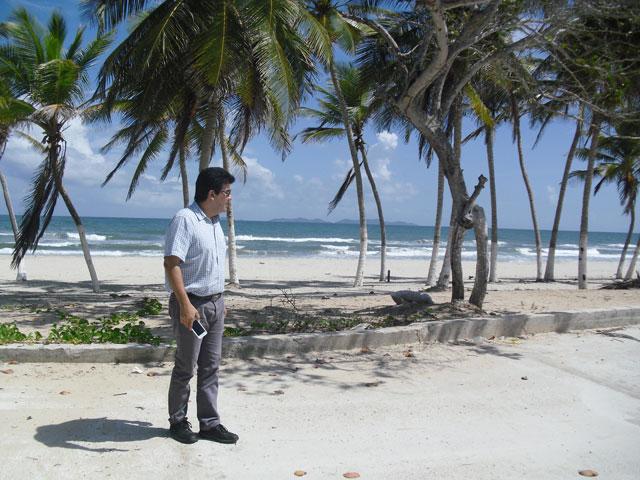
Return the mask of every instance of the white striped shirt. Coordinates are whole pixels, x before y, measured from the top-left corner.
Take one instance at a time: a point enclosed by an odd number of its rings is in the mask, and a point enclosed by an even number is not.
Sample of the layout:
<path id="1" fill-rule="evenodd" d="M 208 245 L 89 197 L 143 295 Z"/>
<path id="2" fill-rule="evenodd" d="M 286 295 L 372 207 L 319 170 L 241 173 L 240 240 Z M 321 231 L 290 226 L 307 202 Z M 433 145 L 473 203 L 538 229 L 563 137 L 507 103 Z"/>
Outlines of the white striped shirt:
<path id="1" fill-rule="evenodd" d="M 219 216 L 215 216 L 212 220 L 207 217 L 198 204 L 194 202 L 189 207 L 178 211 L 170 223 L 166 233 L 165 256 L 175 256 L 183 260 L 179 265 L 181 271 L 186 292 L 200 296 L 207 296 L 224 292 L 226 241 L 219 220 Z M 165 285 L 168 291 L 172 291 L 165 272 Z"/>

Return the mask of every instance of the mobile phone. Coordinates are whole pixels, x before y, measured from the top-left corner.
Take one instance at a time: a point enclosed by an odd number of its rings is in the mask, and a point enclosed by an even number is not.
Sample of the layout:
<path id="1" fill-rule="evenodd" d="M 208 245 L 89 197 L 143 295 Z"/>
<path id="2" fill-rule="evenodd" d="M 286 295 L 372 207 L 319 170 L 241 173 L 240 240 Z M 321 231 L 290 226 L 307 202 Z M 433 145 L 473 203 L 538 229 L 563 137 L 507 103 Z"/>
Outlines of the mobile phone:
<path id="1" fill-rule="evenodd" d="M 207 333 L 207 332 L 202 325 L 197 319 L 194 319 L 193 323 L 192 328 L 193 333 L 200 339 L 204 337 Z"/>

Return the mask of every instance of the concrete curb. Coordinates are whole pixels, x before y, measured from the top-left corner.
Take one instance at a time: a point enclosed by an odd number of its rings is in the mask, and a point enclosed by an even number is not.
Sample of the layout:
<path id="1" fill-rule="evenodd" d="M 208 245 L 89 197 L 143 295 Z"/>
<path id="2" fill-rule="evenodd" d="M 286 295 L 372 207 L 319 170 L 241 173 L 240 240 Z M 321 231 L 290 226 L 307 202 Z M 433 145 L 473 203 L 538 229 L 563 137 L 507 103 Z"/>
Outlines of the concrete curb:
<path id="1" fill-rule="evenodd" d="M 243 358 L 330 351 L 359 349 L 364 346 L 370 347 L 452 341 L 482 337 L 498 336 L 516 337 L 520 335 L 551 332 L 564 333 L 568 331 L 633 325 L 640 324 L 640 306 L 517 315 L 485 318 L 456 319 L 418 323 L 403 327 L 324 333 L 294 334 L 225 338 L 223 342 L 223 357 Z M 72 345 L 62 344 L 11 344 L 0 347 L 0 361 L 90 363 L 146 363 L 172 360 L 175 347 L 164 344 L 159 346 L 132 344 L 121 345 L 111 344 Z"/>

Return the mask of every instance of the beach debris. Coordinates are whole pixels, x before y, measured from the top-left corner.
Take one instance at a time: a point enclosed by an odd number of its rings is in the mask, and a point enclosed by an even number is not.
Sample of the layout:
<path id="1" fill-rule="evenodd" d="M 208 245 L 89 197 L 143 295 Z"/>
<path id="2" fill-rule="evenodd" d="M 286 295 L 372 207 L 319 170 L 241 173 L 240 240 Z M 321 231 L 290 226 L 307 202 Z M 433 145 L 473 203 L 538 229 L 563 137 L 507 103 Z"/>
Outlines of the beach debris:
<path id="1" fill-rule="evenodd" d="M 268 375 L 272 377 L 274 377 L 278 375 L 275 373 L 269 373 Z"/>
<path id="2" fill-rule="evenodd" d="M 416 292 L 408 290 L 400 290 L 402 291 L 397 291 L 391 294 L 391 296 L 395 303 L 399 305 L 406 304 L 410 304 L 415 303 L 429 305 L 434 305 L 435 303 L 431 297 L 431 296 L 426 293 L 422 292 Z"/>
<path id="3" fill-rule="evenodd" d="M 485 343 L 486 339 L 484 337 L 480 336 L 476 336 L 472 338 L 473 343 L 477 344 L 481 344 Z"/>
<path id="4" fill-rule="evenodd" d="M 318 364 L 323 365 L 327 363 L 328 362 L 324 359 L 322 359 L 316 358 L 315 363 Z"/>
<path id="5" fill-rule="evenodd" d="M 330 299 L 330 297 L 325 295 L 326 296 L 322 296 L 321 299 L 325 300 Z"/>
<path id="6" fill-rule="evenodd" d="M 7 369 L 5 370 L 1 370 L 1 373 L 6 374 L 13 374 L 14 372 L 15 371 L 11 369 Z"/>
<path id="7" fill-rule="evenodd" d="M 377 387 L 379 384 L 376 382 L 370 382 L 365 384 L 366 387 Z"/>
<path id="8" fill-rule="evenodd" d="M 521 380 L 526 380 L 524 381 L 528 380 L 528 377 L 527 376 L 523 376 L 522 375 Z"/>
<path id="9" fill-rule="evenodd" d="M 275 389 L 274 394 L 279 395 L 281 395 L 285 393 L 283 390 L 276 390 Z"/>
<path id="10" fill-rule="evenodd" d="M 298 470 L 294 472 L 294 474 L 295 476 L 300 477 L 304 476 L 308 473 L 307 472 L 299 470 Z"/>
<path id="11" fill-rule="evenodd" d="M 31 416 L 29 416 L 25 419 L 28 420 L 32 420 L 33 417 Z"/>
<path id="12" fill-rule="evenodd" d="M 356 478 L 360 478 L 360 477 L 359 473 L 355 472 L 348 472 L 342 475 L 344 476 L 342 477 L 351 479 Z"/>
<path id="13" fill-rule="evenodd" d="M 142 374 L 143 372 L 143 370 L 136 366 L 137 367 L 134 367 L 131 373 L 138 374 Z"/>
<path id="14" fill-rule="evenodd" d="M 590 477 L 597 477 L 598 475 L 598 473 L 592 470 L 582 470 L 578 472 L 581 476 Z"/>
<path id="15" fill-rule="evenodd" d="M 504 340 L 504 342 L 511 344 L 515 344 L 519 343 L 520 339 L 521 338 L 515 337 L 506 337 Z"/>
<path id="16" fill-rule="evenodd" d="M 414 357 L 414 354 L 412 349 L 411 348 L 403 352 L 403 355 L 406 357 Z"/>
<path id="17" fill-rule="evenodd" d="M 606 330 L 596 330 L 595 334 L 598 334 L 608 336 L 614 338 L 622 338 L 631 340 L 640 341 L 639 339 L 630 335 L 625 334 L 621 333 L 615 333 L 615 331 L 623 329 L 625 327 L 616 327 L 618 328 L 614 328 Z"/>
<path id="18" fill-rule="evenodd" d="M 240 387 L 236 389 L 238 390 L 236 391 L 243 392 L 247 391 L 247 388 L 244 387 Z"/>
<path id="19" fill-rule="evenodd" d="M 64 390 L 62 391 L 60 391 L 59 394 L 62 395 L 69 395 L 71 392 Z"/>

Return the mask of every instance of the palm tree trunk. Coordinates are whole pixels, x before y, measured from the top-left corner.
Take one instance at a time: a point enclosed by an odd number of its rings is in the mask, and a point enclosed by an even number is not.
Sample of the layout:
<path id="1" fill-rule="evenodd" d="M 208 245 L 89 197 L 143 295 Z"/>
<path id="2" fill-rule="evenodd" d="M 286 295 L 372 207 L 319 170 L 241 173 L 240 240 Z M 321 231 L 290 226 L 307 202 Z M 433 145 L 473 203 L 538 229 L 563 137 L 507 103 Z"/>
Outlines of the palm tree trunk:
<path id="1" fill-rule="evenodd" d="M 3 191 L 8 213 L 16 241 L 18 237 L 18 232 L 19 232 L 15 215 L 12 205 L 10 194 L 6 180 L 4 174 L 0 169 L 0 182 L 2 186 Z M 27 277 L 26 273 L 24 269 L 24 258 L 22 258 L 19 263 L 17 268 L 18 272 L 16 277 L 16 281 L 26 281 Z"/>
<path id="2" fill-rule="evenodd" d="M 55 143 L 51 145 L 49 153 L 52 170 L 56 187 L 77 227 L 83 253 L 91 278 L 93 290 L 96 294 L 100 292 L 100 287 L 96 272 L 92 260 L 86 236 L 82 222 L 63 184 L 58 165 L 58 160 L 57 155 L 58 147 Z"/>
<path id="3" fill-rule="evenodd" d="M 227 207 L 226 217 L 228 234 L 228 248 L 229 270 L 229 283 L 235 286 L 240 286 L 237 270 L 237 250 L 232 200 L 229 200 Z M 223 168 L 229 172 L 230 163 L 225 130 L 226 130 L 226 124 L 224 116 L 224 112 L 222 108 L 219 109 L 219 142 L 223 163 Z"/>
<path id="4" fill-rule="evenodd" d="M 440 161 L 438 159 L 438 180 L 437 203 L 436 217 L 435 221 L 434 230 L 433 244 L 431 257 L 426 284 L 428 286 L 434 285 L 435 281 L 435 274 L 440 244 L 443 205 L 444 189 L 444 176 L 442 170 Z"/>
<path id="5" fill-rule="evenodd" d="M 455 218 L 453 208 L 452 208 L 448 231 L 447 239 L 447 243 L 443 260 L 443 263 L 436 286 L 437 288 L 444 289 L 448 288 L 451 275 L 451 256 L 452 234 L 452 230 L 454 223 Z"/>
<path id="6" fill-rule="evenodd" d="M 496 187 L 494 161 L 494 129 L 486 125 L 485 130 L 485 140 L 487 155 L 489 174 L 490 191 L 491 213 L 491 246 L 489 276 L 489 282 L 497 282 L 498 278 L 497 274 L 498 246 L 498 221 L 497 210 Z"/>
<path id="7" fill-rule="evenodd" d="M 185 208 L 189 206 L 189 188 L 187 171 L 186 164 L 186 148 L 184 144 L 180 145 L 179 158 L 179 166 L 181 174 L 182 185 L 183 199 L 183 203 Z"/>
<path id="8" fill-rule="evenodd" d="M 215 138 L 216 120 L 217 114 L 219 109 L 215 100 L 214 94 L 211 94 L 207 108 L 207 115 L 205 123 L 201 146 L 201 154 L 199 164 L 199 171 L 203 170 L 209 166 L 211 160 Z"/>
<path id="9" fill-rule="evenodd" d="M 356 183 L 360 225 L 360 247 L 359 258 L 353 287 L 362 286 L 367 253 L 368 241 L 366 218 L 362 177 L 355 143 L 351 126 L 351 121 L 348 113 L 346 103 L 338 79 L 333 58 L 329 62 L 329 68 L 334 89 L 339 102 L 344 125 L 351 155 Z"/>
<path id="10" fill-rule="evenodd" d="M 625 281 L 631 280 L 635 269 L 638 256 L 640 252 L 640 237 L 639 235 L 638 241 L 636 245 L 632 259 L 626 274 L 624 278 Z"/>
<path id="11" fill-rule="evenodd" d="M 598 145 L 601 124 L 598 113 L 594 113 L 591 128 L 591 143 L 589 153 L 588 165 L 585 180 L 582 209 L 580 230 L 579 247 L 578 280 L 578 285 L 579 289 L 587 289 L 587 259 L 588 237 L 588 214 L 594 168 Z"/>
<path id="12" fill-rule="evenodd" d="M 618 267 L 616 273 L 616 279 L 622 279 L 622 273 L 626 256 L 627 251 L 632 238 L 635 221 L 635 203 L 631 201 L 630 210 L 630 225 L 629 229 L 621 255 Z"/>
<path id="13" fill-rule="evenodd" d="M 543 280 L 542 269 L 542 246 L 540 233 L 538 225 L 534 199 L 533 194 L 525 166 L 522 148 L 522 142 L 520 128 L 520 119 L 519 114 L 516 114 L 514 120 L 514 127 L 516 135 L 517 147 L 520 166 L 523 178 L 528 195 L 536 245 L 536 263 L 537 267 L 536 272 L 536 281 L 540 282 Z"/>
<path id="14" fill-rule="evenodd" d="M 557 206 L 549 246 L 544 281 L 549 282 L 554 281 L 554 272 L 555 254 L 560 221 L 563 205 L 565 195 L 572 163 L 579 140 L 582 134 L 582 122 L 580 119 L 577 123 L 576 129 L 570 149 L 568 153 L 560 188 Z M 582 115 L 582 108 L 580 112 L 580 118 Z"/>
<path id="15" fill-rule="evenodd" d="M 381 282 L 385 281 L 386 269 L 386 253 L 387 247 L 386 234 L 386 230 L 382 207 L 381 202 L 374 179 L 369 167 L 364 145 L 360 145 L 359 149 L 362 157 L 363 163 L 367 177 L 371 186 L 372 192 L 376 203 L 380 227 L 381 243 L 381 260 L 379 281 Z"/>

